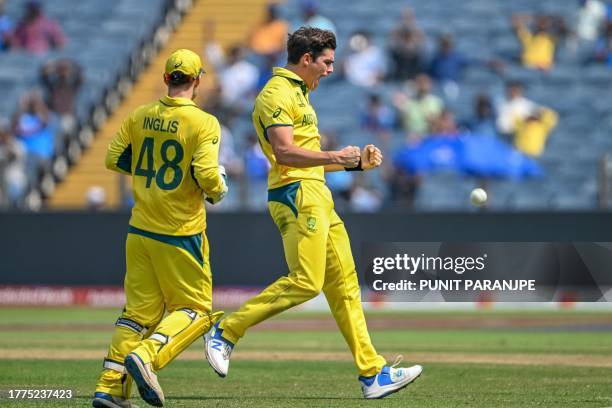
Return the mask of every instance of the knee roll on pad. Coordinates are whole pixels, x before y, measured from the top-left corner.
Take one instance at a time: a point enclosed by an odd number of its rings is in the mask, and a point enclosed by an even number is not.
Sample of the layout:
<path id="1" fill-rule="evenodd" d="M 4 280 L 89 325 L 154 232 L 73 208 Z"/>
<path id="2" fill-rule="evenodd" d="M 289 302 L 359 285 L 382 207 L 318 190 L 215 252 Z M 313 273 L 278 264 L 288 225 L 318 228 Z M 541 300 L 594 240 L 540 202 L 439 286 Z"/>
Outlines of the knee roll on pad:
<path id="1" fill-rule="evenodd" d="M 160 370 L 173 360 L 177 356 L 194 342 L 198 338 L 204 335 L 222 316 L 224 312 L 217 312 L 213 314 L 207 314 L 200 316 L 195 312 L 195 318 L 189 325 L 174 336 L 170 337 L 156 332 L 149 338 L 159 341 L 162 337 L 167 339 L 165 344 L 158 354 L 153 362 L 153 367 L 155 371 Z M 180 311 L 184 311 L 182 308 Z"/>

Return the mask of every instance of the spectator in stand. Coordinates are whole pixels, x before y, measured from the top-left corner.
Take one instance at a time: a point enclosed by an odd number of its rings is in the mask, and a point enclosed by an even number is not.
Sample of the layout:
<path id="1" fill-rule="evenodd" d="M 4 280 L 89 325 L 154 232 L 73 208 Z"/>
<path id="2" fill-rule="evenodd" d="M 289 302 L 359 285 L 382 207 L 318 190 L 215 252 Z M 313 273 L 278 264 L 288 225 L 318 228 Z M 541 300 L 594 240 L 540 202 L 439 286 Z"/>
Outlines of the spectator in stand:
<path id="1" fill-rule="evenodd" d="M 429 67 L 429 73 L 434 80 L 439 81 L 442 85 L 445 95 L 451 99 L 456 99 L 459 91 L 458 85 L 464 70 L 471 62 L 461 53 L 454 48 L 453 40 L 450 34 L 441 35 L 438 42 L 438 47 Z"/>
<path id="2" fill-rule="evenodd" d="M 357 31 L 350 37 L 349 44 L 351 54 L 346 57 L 344 68 L 344 73 L 347 79 L 353 84 L 364 87 L 371 87 L 377 85 L 385 78 L 387 71 L 386 59 L 383 51 L 371 41 L 371 34 L 366 31 Z"/>
<path id="3" fill-rule="evenodd" d="M 604 64 L 612 68 L 612 22 L 606 22 L 603 37 L 597 40 L 593 56 L 592 55 L 591 61 Z"/>
<path id="4" fill-rule="evenodd" d="M 599 0 L 579 0 L 581 6 L 579 13 L 577 27 L 577 34 L 579 39 L 590 42 L 595 41 L 598 37 L 606 18 L 606 6 Z"/>
<path id="5" fill-rule="evenodd" d="M 518 38 L 522 45 L 522 62 L 525 67 L 548 71 L 553 68 L 556 43 L 556 38 L 550 33 L 550 18 L 546 16 L 540 15 L 535 18 L 535 29 L 533 34 L 528 27 L 528 23 L 533 19 L 530 15 L 514 14 L 512 17 L 512 24 Z"/>
<path id="6" fill-rule="evenodd" d="M 524 89 L 521 83 L 513 81 L 508 83 L 506 93 L 506 99 L 498 106 L 497 128 L 502 135 L 513 135 L 516 129 L 516 124 L 524 120 L 535 112 L 538 105 L 524 96 Z"/>
<path id="7" fill-rule="evenodd" d="M 514 139 L 514 145 L 520 151 L 532 157 L 539 157 L 543 152 L 549 135 L 556 125 L 558 120 L 558 116 L 556 112 L 548 108 L 539 108 L 525 119 L 517 121 Z"/>
<path id="8" fill-rule="evenodd" d="M 248 37 L 248 43 L 251 49 L 255 54 L 263 56 L 274 55 L 278 55 L 285 49 L 288 33 L 288 23 L 279 16 L 279 6 L 276 4 L 269 4 L 267 8 L 267 14 L 265 19 Z"/>
<path id="9" fill-rule="evenodd" d="M 263 153 L 256 136 L 252 134 L 247 137 L 248 146 L 245 152 L 244 161 L 244 167 L 247 178 L 248 188 L 247 208 L 251 210 L 262 210 L 267 208 L 267 180 L 270 164 Z"/>
<path id="10" fill-rule="evenodd" d="M 348 207 L 351 197 L 351 191 L 355 172 L 338 171 L 336 172 L 325 172 L 326 185 L 327 185 L 332 193 L 334 200 L 334 205 L 337 210 L 342 211 Z M 333 132 L 326 132 L 321 134 L 321 150 L 324 151 L 338 150 L 340 148 L 337 135 Z"/>
<path id="11" fill-rule="evenodd" d="M 378 211 L 382 206 L 382 197 L 379 193 L 367 187 L 362 173 L 356 176 L 351 189 L 350 202 L 350 207 L 353 212 L 368 213 L 373 213 Z"/>
<path id="12" fill-rule="evenodd" d="M 213 20 L 206 20 L 202 27 L 204 43 L 204 54 L 207 60 L 215 69 L 219 69 L 225 65 L 225 53 L 223 48 L 216 38 L 216 22 Z"/>
<path id="13" fill-rule="evenodd" d="M 433 122 L 430 137 L 446 137 L 450 138 L 459 137 L 460 133 L 455 120 L 454 114 L 448 109 L 444 109 L 437 119 Z"/>
<path id="14" fill-rule="evenodd" d="M 362 128 L 374 133 L 380 138 L 383 143 L 383 147 L 388 144 L 390 136 L 390 132 L 393 128 L 395 122 L 395 118 L 393 110 L 382 103 L 379 95 L 375 94 L 371 94 L 368 99 L 368 103 L 365 110 L 361 114 L 361 120 L 360 120 Z"/>
<path id="15" fill-rule="evenodd" d="M 425 74 L 419 74 L 414 82 L 415 90 L 408 95 L 401 93 L 396 94 L 394 100 L 395 105 L 399 112 L 402 124 L 404 128 L 408 133 L 410 139 L 419 139 L 430 132 L 432 125 L 443 111 L 444 105 L 442 99 L 431 93 L 432 87 L 432 82 L 429 76 Z"/>
<path id="16" fill-rule="evenodd" d="M 467 57 L 455 49 L 452 35 L 445 34 L 439 37 L 438 47 L 430 64 L 429 71 L 432 78 L 441 83 L 445 94 L 448 99 L 457 99 L 459 92 L 459 83 L 462 77 L 464 70 L 471 65 L 483 65 L 495 70 L 500 70 L 502 66 L 501 62 L 493 59 L 485 61 Z"/>
<path id="17" fill-rule="evenodd" d="M 225 197 L 222 202 L 212 205 L 207 205 L 206 212 L 223 212 L 232 211 L 240 209 L 241 203 L 245 200 L 244 193 L 246 192 L 243 178 L 244 172 L 244 163 L 243 158 L 236 150 L 236 145 L 235 138 L 232 132 L 228 127 L 221 123 L 221 143 L 219 150 L 218 161 L 220 165 L 224 166 L 229 182 L 234 186 Z"/>
<path id="18" fill-rule="evenodd" d="M 27 176 L 25 170 L 26 153 L 25 148 L 22 143 L 15 139 L 11 132 L 10 125 L 6 119 L 0 117 L 0 207 L 6 204 L 11 207 L 17 207 L 27 191 L 28 183 Z"/>
<path id="19" fill-rule="evenodd" d="M 62 131 L 65 133 L 71 133 L 76 128 L 75 107 L 76 98 L 83 82 L 82 71 L 79 65 L 67 58 L 47 62 L 42 68 L 41 73 L 41 82 L 46 93 L 47 104 L 53 112 L 59 115 L 61 122 Z"/>
<path id="20" fill-rule="evenodd" d="M 397 207 L 401 209 L 413 209 L 416 196 L 422 181 L 422 176 L 418 174 L 412 173 L 405 170 L 395 164 L 391 169 L 387 177 L 390 190 L 390 200 L 393 207 Z"/>
<path id="21" fill-rule="evenodd" d="M 391 64 L 389 75 L 389 79 L 396 80 L 412 80 L 420 73 L 424 72 L 425 65 L 424 58 L 424 36 L 414 20 L 413 12 L 409 9 L 402 10 L 402 20 L 398 26 L 392 30 L 388 51 Z"/>
<path id="22" fill-rule="evenodd" d="M 107 197 L 105 189 L 102 186 L 95 185 L 88 188 L 86 192 L 86 207 L 89 211 L 93 212 L 102 210 L 106 206 L 107 202 Z"/>
<path id="23" fill-rule="evenodd" d="M 241 46 L 237 45 L 230 49 L 225 66 L 220 69 L 218 74 L 221 87 L 221 100 L 225 108 L 236 115 L 252 110 L 252 101 L 257 90 L 257 85 L 259 77 L 259 71 L 255 65 L 245 60 Z"/>
<path id="24" fill-rule="evenodd" d="M 10 45 L 12 34 L 15 26 L 13 21 L 5 12 L 5 0 L 0 0 L 0 52 L 8 49 Z"/>
<path id="25" fill-rule="evenodd" d="M 49 170 L 54 153 L 54 133 L 51 125 L 52 115 L 44 101 L 41 91 L 33 90 L 23 95 L 20 101 L 18 109 L 13 116 L 12 125 L 13 132 L 19 141 L 25 145 L 27 156 L 27 164 L 28 180 L 31 186 L 37 185 L 41 171 Z"/>
<path id="26" fill-rule="evenodd" d="M 231 179 L 233 178 L 238 179 L 243 173 L 243 163 L 236 151 L 234 138 L 233 134 L 228 127 L 221 123 L 221 138 L 222 142 L 219 148 L 219 154 L 218 158 L 219 164 L 225 167 L 227 176 Z"/>
<path id="27" fill-rule="evenodd" d="M 493 136 L 497 135 L 495 113 L 493 105 L 490 98 L 487 94 L 481 93 L 475 98 L 474 118 L 467 123 L 467 127 L 474 135 L 489 136 Z"/>
<path id="28" fill-rule="evenodd" d="M 296 24 L 293 31 L 297 30 L 299 27 L 304 26 L 312 27 L 331 31 L 336 33 L 336 28 L 333 22 L 328 18 L 324 16 L 319 13 L 319 8 L 316 0 L 302 0 L 300 6 L 301 4 L 302 17 L 300 21 Z"/>
<path id="29" fill-rule="evenodd" d="M 267 56 L 264 61 L 264 62 L 259 70 L 259 76 L 257 82 L 257 92 L 261 91 L 261 90 L 272 77 L 273 72 L 273 68 L 278 65 L 278 59 L 273 56 Z"/>
<path id="30" fill-rule="evenodd" d="M 63 32 L 59 24 L 54 20 L 44 15 L 41 2 L 37 1 L 28 1 L 25 5 L 25 9 L 24 16 L 16 28 L 13 36 L 11 40 L 11 47 L 17 49 L 24 49 L 29 52 L 36 54 L 44 54 L 51 50 L 60 49 L 64 47 L 66 40 Z"/>

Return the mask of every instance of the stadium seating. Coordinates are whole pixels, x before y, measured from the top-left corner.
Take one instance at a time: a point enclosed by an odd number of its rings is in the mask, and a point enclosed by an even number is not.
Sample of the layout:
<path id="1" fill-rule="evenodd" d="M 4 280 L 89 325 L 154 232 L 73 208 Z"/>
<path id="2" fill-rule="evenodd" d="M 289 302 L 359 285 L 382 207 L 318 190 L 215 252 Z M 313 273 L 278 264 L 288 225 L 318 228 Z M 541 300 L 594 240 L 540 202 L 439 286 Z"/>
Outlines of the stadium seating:
<path id="1" fill-rule="evenodd" d="M 473 96 L 484 89 L 495 98 L 501 98 L 505 79 L 514 79 L 523 82 L 527 87 L 526 96 L 538 103 L 551 107 L 560 113 L 559 125 L 551 135 L 545 152 L 539 160 L 547 173 L 544 179 L 525 182 L 494 180 L 488 183 L 491 199 L 488 207 L 493 210 L 585 210 L 597 208 L 597 163 L 602 154 L 612 150 L 612 104 L 607 91 L 612 87 L 612 70 L 605 66 L 582 66 L 590 48 L 574 50 L 561 43 L 557 49 L 557 64 L 551 72 L 543 73 L 524 68 L 517 63 L 507 63 L 504 79 L 485 68 L 474 67 L 468 69 L 460 86 L 461 91 L 458 100 L 446 102 L 460 122 L 472 114 Z M 541 1 L 522 0 L 510 2 L 499 0 L 484 1 L 470 0 L 459 2 L 448 0 L 425 2 L 391 0 L 382 3 L 365 0 L 353 0 L 349 11 L 333 2 L 320 2 L 321 13 L 331 19 L 337 26 L 339 46 L 337 53 L 339 62 L 347 52 L 347 40 L 355 29 L 366 29 L 372 33 L 374 42 L 381 47 L 386 47 L 389 31 L 399 18 L 399 10 L 407 6 L 414 10 L 417 22 L 426 34 L 428 51 L 434 48 L 437 35 L 448 32 L 454 34 L 457 48 L 468 55 L 480 58 L 518 56 L 521 48 L 511 28 L 510 17 L 513 12 L 547 12 L 563 17 L 570 27 L 575 23 L 578 12 L 578 2 L 549 0 Z M 369 90 L 360 89 L 344 81 L 329 82 L 319 88 L 311 97 L 318 111 L 320 128 L 336 129 L 345 143 L 375 141 L 375 136 L 361 131 L 356 113 Z M 417 210 L 454 210 L 469 209 L 468 192 L 477 185 L 476 180 L 467 178 L 432 175 L 426 177 L 415 204 Z M 296 19 L 299 15 L 299 0 L 290 0 L 287 9 L 287 19 Z M 374 89 L 390 104 L 390 95 L 398 84 L 386 84 L 382 89 Z M 402 137 L 401 133 L 393 135 L 394 144 L 401 143 Z"/>
<path id="2" fill-rule="evenodd" d="M 122 76 L 129 76 L 132 61 L 138 57 L 142 44 L 150 38 L 164 16 L 167 0 L 110 0 L 102 2 L 90 0 L 68 2 L 59 0 L 48 0 L 43 3 L 44 13 L 59 22 L 67 38 L 67 43 L 64 49 L 47 53 L 43 56 L 38 56 L 19 51 L 1 53 L 2 65 L 0 72 L 0 91 L 4 96 L 0 102 L 0 115 L 10 117 L 16 108 L 19 97 L 29 89 L 40 86 L 39 78 L 41 66 L 48 61 L 66 57 L 75 61 L 81 66 L 84 76 L 84 83 L 77 98 L 76 111 L 79 126 L 73 135 L 68 135 L 65 150 L 60 145 L 56 155 L 56 162 L 77 161 L 83 144 L 77 137 L 78 130 L 90 127 L 93 118 L 92 114 L 97 106 L 104 110 L 105 96 L 117 87 L 117 81 Z M 36 203 L 40 201 L 37 197 L 41 192 L 46 196 L 51 195 L 54 189 L 53 177 L 43 177 L 42 185 L 34 187 L 31 195 Z M 23 2 L 6 2 L 6 13 L 18 22 L 21 17 Z M 56 180 L 66 175 L 58 166 L 54 166 Z"/>

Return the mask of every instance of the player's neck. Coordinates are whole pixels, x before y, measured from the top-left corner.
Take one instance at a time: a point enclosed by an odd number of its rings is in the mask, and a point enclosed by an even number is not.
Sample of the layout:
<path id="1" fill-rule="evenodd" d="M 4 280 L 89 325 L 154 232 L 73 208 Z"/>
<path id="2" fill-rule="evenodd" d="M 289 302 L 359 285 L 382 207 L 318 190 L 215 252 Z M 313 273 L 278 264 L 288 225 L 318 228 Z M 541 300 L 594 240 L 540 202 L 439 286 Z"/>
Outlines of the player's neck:
<path id="1" fill-rule="evenodd" d="M 183 98 L 190 99 L 190 101 L 193 97 L 193 90 L 191 87 L 186 89 L 176 88 L 168 88 L 168 92 L 167 95 L 172 98 Z"/>
<path id="2" fill-rule="evenodd" d="M 292 72 L 298 76 L 305 82 L 306 71 L 304 69 L 297 65 L 291 64 L 287 64 L 284 68 Z"/>

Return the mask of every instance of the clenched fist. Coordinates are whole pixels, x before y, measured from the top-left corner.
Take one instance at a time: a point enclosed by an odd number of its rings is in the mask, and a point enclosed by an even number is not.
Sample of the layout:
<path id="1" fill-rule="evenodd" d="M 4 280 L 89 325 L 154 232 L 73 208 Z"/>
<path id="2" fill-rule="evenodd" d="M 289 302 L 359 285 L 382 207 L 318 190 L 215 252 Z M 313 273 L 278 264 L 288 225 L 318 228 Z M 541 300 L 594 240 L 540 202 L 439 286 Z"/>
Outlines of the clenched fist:
<path id="1" fill-rule="evenodd" d="M 375 168 L 381 165 L 383 160 L 383 156 L 379 148 L 371 144 L 364 147 L 361 153 L 361 161 L 363 170 L 367 170 Z"/>

